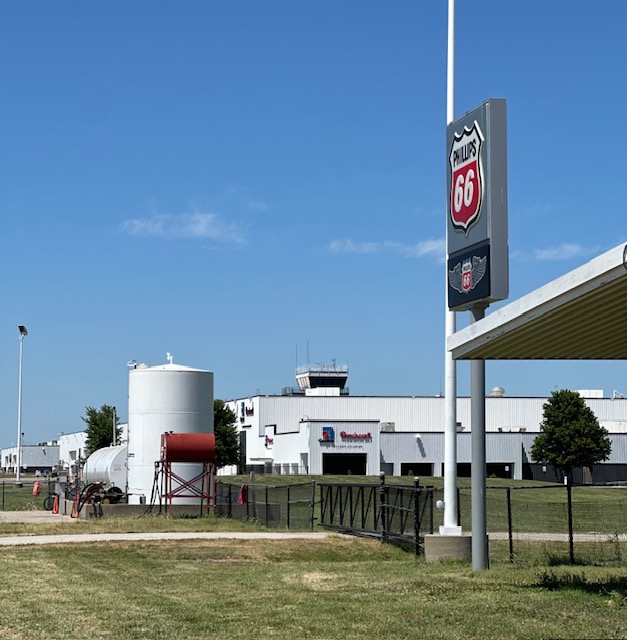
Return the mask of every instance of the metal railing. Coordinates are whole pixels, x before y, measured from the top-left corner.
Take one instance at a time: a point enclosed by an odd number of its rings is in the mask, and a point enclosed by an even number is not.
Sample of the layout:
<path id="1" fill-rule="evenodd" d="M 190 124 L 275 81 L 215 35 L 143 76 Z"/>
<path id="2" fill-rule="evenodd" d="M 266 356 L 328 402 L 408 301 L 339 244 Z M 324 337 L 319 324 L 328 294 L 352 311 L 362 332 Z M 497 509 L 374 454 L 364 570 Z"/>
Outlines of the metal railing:
<path id="1" fill-rule="evenodd" d="M 488 487 L 486 491 L 487 526 L 490 542 L 490 556 L 494 561 L 605 564 L 624 565 L 627 561 L 627 486 L 558 485 L 519 487 Z M 421 485 L 417 477 L 412 485 L 390 484 L 383 475 L 378 483 L 316 482 L 281 487 L 260 485 L 223 485 L 220 513 L 234 517 L 259 520 L 267 525 L 291 528 L 313 528 L 317 526 L 355 535 L 368 536 L 414 548 L 416 553 L 421 553 L 425 534 L 435 533 L 443 522 L 443 511 L 435 507 L 443 497 L 443 489 Z M 469 487 L 458 488 L 458 523 L 465 533 L 471 533 L 471 491 Z M 242 500 L 240 493 L 243 486 L 246 493 Z"/>
<path id="2" fill-rule="evenodd" d="M 252 483 L 242 484 L 230 483 L 218 478 L 216 482 L 216 514 L 227 517 L 250 520 L 257 520 L 267 526 L 300 529 L 314 529 L 315 482 L 298 483 L 279 486 Z"/>
<path id="3" fill-rule="evenodd" d="M 319 526 L 355 535 L 374 536 L 384 541 L 412 547 L 417 555 L 421 552 L 425 533 L 433 533 L 433 486 L 420 486 L 419 479 L 415 478 L 413 486 L 391 484 L 387 484 L 382 473 L 379 485 L 370 484 L 318 483 L 319 491 L 320 509 Z"/>

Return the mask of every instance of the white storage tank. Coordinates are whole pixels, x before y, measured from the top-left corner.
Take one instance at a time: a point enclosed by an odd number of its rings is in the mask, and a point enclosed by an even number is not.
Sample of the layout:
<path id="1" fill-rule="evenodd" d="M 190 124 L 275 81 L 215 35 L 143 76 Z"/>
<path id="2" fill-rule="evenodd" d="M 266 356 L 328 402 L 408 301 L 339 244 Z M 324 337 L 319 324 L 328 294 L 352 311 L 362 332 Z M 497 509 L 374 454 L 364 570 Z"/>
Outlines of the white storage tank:
<path id="1" fill-rule="evenodd" d="M 89 456 L 85 463 L 83 471 L 84 479 L 86 484 L 99 483 L 108 488 L 114 486 L 125 492 L 127 484 L 127 445 L 119 445 L 99 449 Z"/>
<path id="2" fill-rule="evenodd" d="M 150 502 L 155 476 L 155 462 L 160 461 L 161 435 L 166 432 L 181 433 L 213 433 L 213 373 L 171 363 L 171 358 L 169 364 L 156 366 L 136 365 L 129 372 L 128 449 L 128 500 L 130 504 L 141 504 Z M 201 465 L 183 464 L 173 466 L 173 472 L 189 481 L 201 471 Z M 197 498 L 178 499 L 177 504 L 198 503 Z"/>

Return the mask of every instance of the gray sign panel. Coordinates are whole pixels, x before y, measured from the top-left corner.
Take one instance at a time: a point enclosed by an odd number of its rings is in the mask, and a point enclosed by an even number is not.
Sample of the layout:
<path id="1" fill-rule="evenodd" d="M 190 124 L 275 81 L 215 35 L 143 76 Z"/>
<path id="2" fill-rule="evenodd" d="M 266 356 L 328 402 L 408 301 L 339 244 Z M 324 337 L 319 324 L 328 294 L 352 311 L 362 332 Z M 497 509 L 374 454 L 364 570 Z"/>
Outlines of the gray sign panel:
<path id="1" fill-rule="evenodd" d="M 507 172 L 506 105 L 503 99 L 491 99 L 447 126 L 447 232 L 449 309 L 465 310 L 476 304 L 490 302 L 507 298 L 509 280 L 508 269 Z"/>

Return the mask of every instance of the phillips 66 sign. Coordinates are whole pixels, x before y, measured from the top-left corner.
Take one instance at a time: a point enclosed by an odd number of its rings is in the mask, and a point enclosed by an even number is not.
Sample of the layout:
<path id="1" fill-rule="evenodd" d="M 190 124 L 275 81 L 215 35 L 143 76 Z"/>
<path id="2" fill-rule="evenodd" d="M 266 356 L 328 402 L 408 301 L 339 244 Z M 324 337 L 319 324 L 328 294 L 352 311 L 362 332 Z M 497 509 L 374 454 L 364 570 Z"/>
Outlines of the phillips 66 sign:
<path id="1" fill-rule="evenodd" d="M 508 297 L 507 186 L 506 106 L 504 100 L 491 99 L 447 126 L 447 235 L 448 305 L 451 310 L 465 310 L 477 305 L 504 299 Z"/>

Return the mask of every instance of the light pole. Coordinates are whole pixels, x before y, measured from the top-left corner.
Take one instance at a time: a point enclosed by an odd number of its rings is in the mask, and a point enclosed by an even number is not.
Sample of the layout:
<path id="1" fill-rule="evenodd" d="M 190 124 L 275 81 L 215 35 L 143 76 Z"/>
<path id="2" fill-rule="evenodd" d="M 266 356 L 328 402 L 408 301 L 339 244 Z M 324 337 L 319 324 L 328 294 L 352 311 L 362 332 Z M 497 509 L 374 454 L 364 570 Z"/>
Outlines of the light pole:
<path id="1" fill-rule="evenodd" d="M 440 535 L 458 536 L 462 534 L 462 530 L 457 521 L 458 504 L 457 489 L 457 368 L 451 353 L 445 349 L 445 417 L 444 440 L 444 524 L 440 528 Z M 454 121 L 455 105 L 455 0 L 448 0 L 448 40 L 447 63 L 447 126 Z M 445 334 L 447 339 L 456 332 L 456 312 L 448 310 L 448 269 L 445 273 Z"/>
<path id="2" fill-rule="evenodd" d="M 16 484 L 20 484 L 21 451 L 21 443 L 22 435 L 21 420 L 22 398 L 22 370 L 23 348 L 23 338 L 28 335 L 28 331 L 24 325 L 18 325 L 20 346 L 19 357 L 19 368 L 18 391 L 18 414 L 17 437 L 16 475 Z"/>

